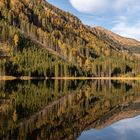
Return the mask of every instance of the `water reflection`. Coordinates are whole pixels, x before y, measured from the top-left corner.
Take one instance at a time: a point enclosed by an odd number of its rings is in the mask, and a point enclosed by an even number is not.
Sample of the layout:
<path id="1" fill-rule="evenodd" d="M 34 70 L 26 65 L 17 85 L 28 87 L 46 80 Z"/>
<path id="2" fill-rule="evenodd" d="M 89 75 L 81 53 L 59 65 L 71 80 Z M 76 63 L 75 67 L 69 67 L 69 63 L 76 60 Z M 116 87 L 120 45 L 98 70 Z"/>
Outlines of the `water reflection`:
<path id="1" fill-rule="evenodd" d="M 79 138 L 80 140 L 84 137 L 90 138 L 89 135 L 100 135 L 104 134 L 107 135 L 107 131 L 111 131 L 110 127 L 105 131 L 101 132 L 103 128 L 107 127 L 119 120 L 129 117 L 133 117 L 140 114 L 140 105 L 139 101 L 140 97 L 140 92 L 139 81 L 126 81 L 128 82 L 118 81 L 100 80 L 90 81 L 58 80 L 54 80 L 40 81 L 34 80 L 32 81 L 1 81 L 0 86 L 0 139 L 5 140 L 34 140 L 38 139 L 45 140 L 60 140 L 64 139 L 71 140 Z M 92 130 L 87 131 L 83 131 L 88 128 Z M 100 133 L 96 133 L 97 130 L 101 130 Z M 78 136 L 82 133 L 81 137 Z"/>
<path id="2" fill-rule="evenodd" d="M 129 119 L 122 120 L 106 128 L 99 130 L 91 129 L 83 132 L 79 138 L 76 140 L 86 140 L 84 139 L 89 140 L 139 140 L 140 138 L 140 122 L 139 124 L 140 120 L 140 116 L 137 116 L 137 117 Z"/>

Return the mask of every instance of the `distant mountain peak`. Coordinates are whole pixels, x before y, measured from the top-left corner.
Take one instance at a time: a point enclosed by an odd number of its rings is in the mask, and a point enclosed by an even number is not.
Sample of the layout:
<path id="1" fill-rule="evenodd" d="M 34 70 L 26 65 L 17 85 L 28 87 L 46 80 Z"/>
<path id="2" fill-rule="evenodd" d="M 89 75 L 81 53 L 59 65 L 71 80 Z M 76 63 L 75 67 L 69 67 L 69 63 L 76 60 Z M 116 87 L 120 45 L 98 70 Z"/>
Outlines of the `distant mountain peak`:
<path id="1" fill-rule="evenodd" d="M 129 50 L 134 53 L 140 53 L 140 42 L 134 39 L 130 38 L 123 37 L 113 32 L 108 30 L 103 27 L 99 26 L 95 26 L 97 27 L 93 27 L 93 32 L 102 40 L 108 42 L 112 44 L 114 43 L 116 47 L 117 45 L 117 47 L 122 46 L 124 48 Z"/>

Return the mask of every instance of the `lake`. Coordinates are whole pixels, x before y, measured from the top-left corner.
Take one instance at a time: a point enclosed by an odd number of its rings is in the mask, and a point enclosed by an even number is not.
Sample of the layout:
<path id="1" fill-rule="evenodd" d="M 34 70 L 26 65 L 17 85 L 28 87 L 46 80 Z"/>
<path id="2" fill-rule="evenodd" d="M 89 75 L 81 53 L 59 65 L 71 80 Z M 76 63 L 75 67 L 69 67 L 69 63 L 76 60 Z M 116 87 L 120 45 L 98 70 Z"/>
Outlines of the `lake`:
<path id="1" fill-rule="evenodd" d="M 140 93 L 140 81 L 95 80 L 26 80 L 15 80 L 11 81 L 0 81 L 0 140 L 109 140 L 139 140 L 140 138 Z"/>

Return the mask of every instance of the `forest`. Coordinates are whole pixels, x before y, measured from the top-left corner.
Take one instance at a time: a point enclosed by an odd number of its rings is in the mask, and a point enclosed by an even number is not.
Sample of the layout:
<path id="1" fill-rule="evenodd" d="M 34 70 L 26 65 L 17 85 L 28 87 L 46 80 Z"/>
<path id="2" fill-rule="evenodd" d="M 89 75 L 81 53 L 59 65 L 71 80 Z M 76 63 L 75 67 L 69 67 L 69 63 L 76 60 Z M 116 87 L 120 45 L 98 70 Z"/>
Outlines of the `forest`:
<path id="1" fill-rule="evenodd" d="M 0 3 L 0 75 L 2 76 L 7 75 L 19 77 L 21 76 L 38 77 L 91 77 L 96 76 L 100 77 L 123 76 L 139 76 L 140 73 L 139 70 L 140 67 L 139 60 L 134 54 L 125 49 L 119 49 L 116 47 L 102 40 L 95 35 L 90 28 L 84 25 L 78 18 L 71 14 L 63 11 L 50 4 L 44 0 L 1 0 Z"/>

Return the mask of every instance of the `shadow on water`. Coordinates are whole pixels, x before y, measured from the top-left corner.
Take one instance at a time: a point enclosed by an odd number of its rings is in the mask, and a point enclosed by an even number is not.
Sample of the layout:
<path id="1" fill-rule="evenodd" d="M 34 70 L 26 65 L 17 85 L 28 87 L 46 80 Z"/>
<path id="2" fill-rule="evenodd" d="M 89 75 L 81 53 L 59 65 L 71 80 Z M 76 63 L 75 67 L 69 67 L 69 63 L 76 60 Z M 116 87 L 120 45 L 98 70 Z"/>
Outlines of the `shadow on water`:
<path id="1" fill-rule="evenodd" d="M 60 140 L 64 139 L 71 140 L 77 139 L 82 132 L 88 128 L 95 129 L 101 129 L 106 127 L 122 119 L 129 117 L 133 117 L 140 114 L 140 93 L 139 81 L 130 81 L 124 82 L 120 81 L 100 80 L 86 80 L 79 81 L 81 80 L 36 80 L 26 81 L 16 80 L 14 81 L 0 81 L 0 139 L 5 140 L 35 140 L 39 139 L 44 140 Z"/>

